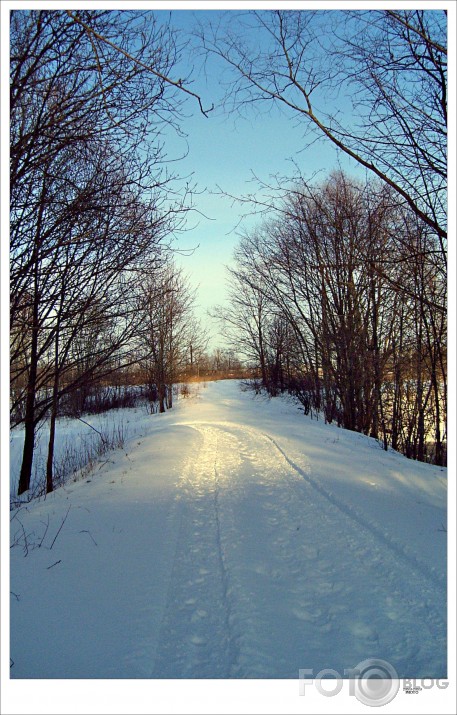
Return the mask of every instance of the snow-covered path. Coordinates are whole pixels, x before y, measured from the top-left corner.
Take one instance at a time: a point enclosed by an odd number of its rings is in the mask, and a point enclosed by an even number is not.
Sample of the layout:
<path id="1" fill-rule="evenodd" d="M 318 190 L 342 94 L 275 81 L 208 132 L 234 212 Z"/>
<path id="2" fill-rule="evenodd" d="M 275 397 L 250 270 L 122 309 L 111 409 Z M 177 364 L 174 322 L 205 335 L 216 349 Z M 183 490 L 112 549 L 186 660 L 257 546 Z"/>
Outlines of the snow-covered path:
<path id="1" fill-rule="evenodd" d="M 28 556 L 24 558 L 24 537 L 11 552 L 12 677 L 219 678 L 297 678 L 299 668 L 332 668 L 341 672 L 370 657 L 389 661 L 401 677 L 446 677 L 445 578 L 445 470 L 408 461 L 398 454 L 384 454 L 373 440 L 304 418 L 294 406 L 281 401 L 255 400 L 239 391 L 237 383 L 219 382 L 202 389 L 196 399 L 182 401 L 174 414 L 151 418 L 150 430 L 94 473 L 88 482 L 77 482 L 19 513 L 12 523 L 12 534 L 28 534 Z M 51 550 L 50 544 L 68 511 L 66 520 Z"/>

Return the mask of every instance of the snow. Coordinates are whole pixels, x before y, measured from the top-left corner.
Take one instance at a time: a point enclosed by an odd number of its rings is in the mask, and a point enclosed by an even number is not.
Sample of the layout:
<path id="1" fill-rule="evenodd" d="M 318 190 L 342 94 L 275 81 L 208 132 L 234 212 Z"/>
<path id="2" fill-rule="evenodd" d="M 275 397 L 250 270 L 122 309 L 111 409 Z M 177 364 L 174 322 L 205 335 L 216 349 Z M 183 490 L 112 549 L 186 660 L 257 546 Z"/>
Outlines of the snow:
<path id="1" fill-rule="evenodd" d="M 125 410 L 119 418 L 132 421 L 132 433 L 123 448 L 105 455 L 90 473 L 11 514 L 11 678 L 87 678 L 298 679 L 298 670 L 332 668 L 342 673 L 368 658 L 381 658 L 392 664 L 400 677 L 446 678 L 446 469 L 411 461 L 393 451 L 383 452 L 375 440 L 305 417 L 287 398 L 270 400 L 241 391 L 236 381 L 220 381 L 199 387 L 193 398 L 180 400 L 176 407 L 163 416 Z"/>
<path id="2" fill-rule="evenodd" d="M 109 444 L 126 440 L 143 433 L 149 421 L 149 415 L 146 406 L 127 409 L 114 409 L 100 414 L 84 415 L 84 421 L 71 418 L 58 418 L 56 422 L 56 435 L 54 461 L 55 463 L 54 472 L 58 474 L 65 472 L 65 476 L 74 469 L 82 467 L 86 461 L 96 458 L 103 438 Z M 46 464 L 49 435 L 49 422 L 45 421 L 39 424 L 35 438 L 34 462 L 30 492 L 27 496 L 40 494 L 43 490 L 43 476 L 46 472 Z M 24 434 L 23 426 L 21 425 L 10 431 L 10 491 L 14 501 L 18 501 L 16 496 L 22 457 Z"/>

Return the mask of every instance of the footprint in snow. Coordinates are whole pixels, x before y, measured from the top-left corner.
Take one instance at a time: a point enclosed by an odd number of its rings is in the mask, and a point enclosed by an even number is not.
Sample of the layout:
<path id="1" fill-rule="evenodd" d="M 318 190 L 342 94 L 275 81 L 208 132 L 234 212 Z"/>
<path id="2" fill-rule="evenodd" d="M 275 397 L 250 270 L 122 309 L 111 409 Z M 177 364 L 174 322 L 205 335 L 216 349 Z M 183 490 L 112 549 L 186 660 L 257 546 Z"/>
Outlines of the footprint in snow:
<path id="1" fill-rule="evenodd" d="M 202 646 L 206 644 L 206 639 L 195 635 L 190 638 L 191 643 L 192 643 L 197 646 Z"/>
<path id="2" fill-rule="evenodd" d="M 209 615 L 208 614 L 205 610 L 201 609 L 200 611 L 200 609 L 193 613 L 191 617 L 191 623 L 195 623 L 207 617 Z"/>
<path id="3" fill-rule="evenodd" d="M 376 630 L 372 627 L 362 622 L 354 623 L 350 629 L 353 634 L 358 638 L 363 638 L 368 641 L 375 642 L 379 640 L 379 636 Z"/>

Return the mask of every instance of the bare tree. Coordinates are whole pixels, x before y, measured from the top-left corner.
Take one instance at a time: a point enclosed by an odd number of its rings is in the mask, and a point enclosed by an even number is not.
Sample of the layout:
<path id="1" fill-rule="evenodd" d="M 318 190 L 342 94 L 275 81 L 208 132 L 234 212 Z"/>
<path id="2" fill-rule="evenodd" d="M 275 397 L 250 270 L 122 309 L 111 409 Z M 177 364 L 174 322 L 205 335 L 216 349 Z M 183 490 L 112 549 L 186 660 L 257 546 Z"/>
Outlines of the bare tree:
<path id="1" fill-rule="evenodd" d="M 250 281 L 240 264 L 234 269 L 228 269 L 227 294 L 227 305 L 215 307 L 211 315 L 218 320 L 221 332 L 227 340 L 236 345 L 239 351 L 248 359 L 260 367 L 262 384 L 266 389 L 269 385 L 266 355 L 266 341 L 264 333 L 267 322 L 268 303 L 263 292 L 255 281 Z"/>
<path id="2" fill-rule="evenodd" d="M 233 79 L 228 88 L 227 98 L 237 108 L 259 107 L 269 109 L 273 104 L 281 107 L 293 118 L 299 117 L 315 137 L 323 137 L 393 189 L 414 214 L 437 234 L 441 242 L 440 251 L 445 262 L 446 218 L 447 53 L 446 46 L 447 18 L 444 10 L 342 11 L 277 10 L 228 14 L 225 21 L 199 31 L 203 49 L 224 59 L 233 70 Z"/>
<path id="3" fill-rule="evenodd" d="M 165 122 L 178 128 L 182 101 L 186 94 L 199 98 L 170 76 L 180 56 L 174 33 L 151 13 L 99 11 L 31 11 L 14 11 L 11 15 L 11 264 L 10 307 L 12 346 L 12 412 L 15 422 L 23 422 L 25 435 L 19 494 L 29 489 L 33 458 L 35 428 L 51 409 L 51 434 L 48 463 L 48 490 L 52 489 L 52 461 L 55 421 L 59 401 L 86 381 L 113 369 L 113 355 L 129 360 L 129 344 L 135 324 L 136 270 L 152 271 L 159 246 L 178 225 L 189 206 L 186 186 L 179 190 L 165 166 L 160 135 Z M 81 356 L 82 335 L 97 334 L 97 326 L 103 326 L 103 340 L 85 343 L 85 354 Z"/>
<path id="4" fill-rule="evenodd" d="M 202 352 L 207 342 L 206 335 L 193 313 L 195 295 L 183 273 L 172 263 L 167 263 L 147 281 L 143 283 L 139 306 L 139 322 L 138 333 L 141 361 L 145 367 L 150 391 L 157 394 L 159 405 L 159 412 L 163 412 L 173 407 L 173 385 L 186 375 L 191 361 Z"/>
<path id="5" fill-rule="evenodd" d="M 339 172 L 320 185 L 303 184 L 283 193 L 275 216 L 254 232 L 244 236 L 236 252 L 236 266 L 231 272 L 233 302 L 227 313 L 230 325 L 234 325 L 242 344 L 257 348 L 259 331 L 263 338 L 263 354 L 253 351 L 270 395 L 286 387 L 299 397 L 306 411 L 323 409 L 326 420 L 382 440 L 385 450 L 390 444 L 410 457 L 442 463 L 444 456 L 443 425 L 445 421 L 445 364 L 446 330 L 442 307 L 445 295 L 436 237 L 417 216 L 400 204 L 393 190 L 381 184 L 357 182 Z M 248 316 L 258 317 L 259 326 Z M 262 312 L 257 311 L 260 300 Z"/>

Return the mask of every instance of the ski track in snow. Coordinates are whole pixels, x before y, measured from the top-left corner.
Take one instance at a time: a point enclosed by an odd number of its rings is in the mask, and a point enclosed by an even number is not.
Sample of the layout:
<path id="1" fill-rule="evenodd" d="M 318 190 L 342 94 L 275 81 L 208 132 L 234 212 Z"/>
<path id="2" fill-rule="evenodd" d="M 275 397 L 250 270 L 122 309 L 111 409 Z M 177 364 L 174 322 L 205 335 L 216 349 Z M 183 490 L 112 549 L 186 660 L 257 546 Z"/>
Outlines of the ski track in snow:
<path id="1" fill-rule="evenodd" d="M 249 420 L 231 421 L 241 401 L 245 410 L 252 410 L 250 398 L 221 399 L 233 386 L 209 387 L 200 413 L 193 414 L 191 405 L 177 421 L 158 423 L 116 467 L 106 469 L 106 483 L 80 485 L 55 492 L 52 499 L 22 513 L 28 529 L 50 514 L 64 513 L 70 499 L 76 499 L 68 524 L 55 547 L 55 558 L 72 571 L 48 570 L 49 552 L 35 548 L 26 560 L 14 549 L 12 591 L 22 592 L 30 610 L 33 598 L 40 599 L 42 585 L 60 601 L 56 622 L 66 623 L 65 594 L 87 582 L 77 600 L 106 604 L 103 612 L 80 610 L 77 643 L 61 660 L 50 650 L 46 656 L 47 611 L 42 603 L 35 615 L 14 600 L 13 652 L 18 677 L 80 677 L 203 678 L 297 678 L 299 668 L 332 668 L 342 673 L 368 658 L 381 658 L 392 664 L 400 677 L 444 677 L 446 673 L 446 589 L 442 573 L 387 526 L 383 527 L 383 510 L 375 520 L 366 508 L 368 491 L 355 505 L 328 486 L 333 482 L 318 472 L 330 467 L 307 456 L 307 442 L 271 429 L 260 413 L 259 427 L 249 411 Z M 65 630 L 55 633 L 65 649 L 73 627 L 65 623 Z M 29 562 L 46 575 L 34 582 L 27 570 Z M 77 538 L 77 553 L 72 551 L 70 525 Z M 157 483 L 148 481 L 154 466 L 161 478 Z M 91 536 L 81 551 L 81 536 L 85 531 Z M 207 397 L 213 388 L 217 401 Z M 32 663 L 22 662 L 27 652 Z M 414 502 L 414 514 L 422 514 Z"/>

